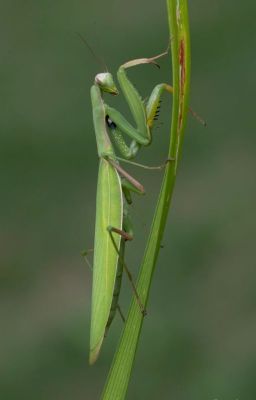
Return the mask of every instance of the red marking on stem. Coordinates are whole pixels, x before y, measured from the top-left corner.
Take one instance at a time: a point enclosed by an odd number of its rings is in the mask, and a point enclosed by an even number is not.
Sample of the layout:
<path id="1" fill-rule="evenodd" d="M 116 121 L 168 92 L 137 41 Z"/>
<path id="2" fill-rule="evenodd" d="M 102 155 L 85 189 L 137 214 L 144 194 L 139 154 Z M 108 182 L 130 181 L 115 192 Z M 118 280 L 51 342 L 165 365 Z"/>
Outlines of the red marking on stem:
<path id="1" fill-rule="evenodd" d="M 183 116 L 183 107 L 184 95 L 185 77 L 186 73 L 185 60 L 185 50 L 184 39 L 181 39 L 179 49 L 179 54 L 180 74 L 180 92 L 179 111 L 179 130 L 180 130 L 182 122 Z"/>
<path id="2" fill-rule="evenodd" d="M 180 43 L 179 55 L 180 71 L 180 84 L 181 94 L 184 95 L 184 91 L 185 77 L 185 52 L 184 43 L 184 39 L 182 39 Z"/>

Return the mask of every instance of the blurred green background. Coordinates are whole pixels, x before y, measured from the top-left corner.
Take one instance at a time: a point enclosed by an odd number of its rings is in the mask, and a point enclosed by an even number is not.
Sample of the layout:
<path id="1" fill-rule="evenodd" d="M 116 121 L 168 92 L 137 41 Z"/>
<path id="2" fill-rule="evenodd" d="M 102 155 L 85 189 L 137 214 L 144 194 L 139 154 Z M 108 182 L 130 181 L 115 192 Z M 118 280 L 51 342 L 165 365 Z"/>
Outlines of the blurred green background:
<path id="1" fill-rule="evenodd" d="M 122 62 L 132 58 L 157 54 L 167 47 L 168 35 L 165 2 L 147 1 L 100 0 L 50 1 L 15 0 L 1 3 L 0 121 L 1 125 L 1 206 L 0 210 L 1 264 L 0 397 L 5 400 L 22 399 L 52 400 L 61 399 L 99 399 L 122 327 L 117 315 L 96 366 L 88 367 L 91 272 L 80 255 L 81 250 L 93 247 L 96 187 L 98 162 L 92 121 L 89 91 L 95 75 L 101 68 L 76 34 L 81 32 L 114 73 Z M 192 77 L 191 106 L 209 122 L 206 130 L 189 116 L 182 162 L 164 240 L 153 283 L 148 310 L 127 399 L 221 400 L 252 400 L 256 398 L 256 335 L 255 202 L 256 198 L 255 165 L 255 2 L 193 0 L 190 5 L 192 52 Z M 128 170 L 144 183 L 148 195 L 143 198 L 136 198 L 132 210 L 136 240 L 129 246 L 128 263 L 135 276 L 141 259 L 162 175 L 128 166 Z M 140 162 L 156 165 L 165 160 L 168 140 L 171 100 L 165 96 L 159 120 L 162 124 L 154 131 L 154 142 L 139 158 Z M 144 98 L 156 83 L 171 80 L 170 58 L 161 59 L 161 71 L 149 66 L 141 66 L 129 73 Z M 122 309 L 126 313 L 131 295 L 129 284 L 124 280 L 121 302 Z M 121 97 L 108 100 L 130 118 L 125 102 Z"/>

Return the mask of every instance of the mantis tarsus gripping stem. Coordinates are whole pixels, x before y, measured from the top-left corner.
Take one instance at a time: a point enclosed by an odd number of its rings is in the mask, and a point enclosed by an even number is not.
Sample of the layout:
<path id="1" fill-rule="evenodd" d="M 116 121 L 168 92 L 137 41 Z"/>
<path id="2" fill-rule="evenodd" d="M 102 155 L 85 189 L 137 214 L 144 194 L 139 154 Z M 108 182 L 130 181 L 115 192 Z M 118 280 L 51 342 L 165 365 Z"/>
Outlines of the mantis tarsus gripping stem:
<path id="1" fill-rule="evenodd" d="M 127 275 L 130 282 L 136 299 L 140 308 L 141 312 L 143 316 L 147 315 L 147 312 L 140 298 L 135 286 L 132 275 L 127 266 L 125 261 L 121 255 L 120 252 L 117 247 L 113 236 L 113 232 L 115 232 L 119 234 L 125 241 L 128 240 L 132 240 L 132 237 L 125 232 L 110 226 L 109 225 L 107 229 L 110 235 L 112 243 L 115 249 L 118 254 L 123 267 Z"/>

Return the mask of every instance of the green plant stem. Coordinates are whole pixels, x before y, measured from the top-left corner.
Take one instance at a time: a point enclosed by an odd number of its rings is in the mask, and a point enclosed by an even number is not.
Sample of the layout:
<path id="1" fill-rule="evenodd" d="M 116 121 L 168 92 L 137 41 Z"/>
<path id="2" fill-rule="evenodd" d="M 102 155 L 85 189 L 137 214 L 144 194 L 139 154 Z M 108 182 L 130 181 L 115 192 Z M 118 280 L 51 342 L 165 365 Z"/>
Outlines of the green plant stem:
<path id="1" fill-rule="evenodd" d="M 188 108 L 190 79 L 190 47 L 188 13 L 187 0 L 167 0 L 167 7 L 171 41 L 172 69 L 172 79 L 174 91 L 172 110 L 172 119 L 168 157 L 175 160 L 168 163 L 166 167 L 162 184 L 147 244 L 138 279 L 137 288 L 140 298 L 145 306 L 147 304 L 152 278 L 164 231 L 176 178 L 177 167 L 180 158 Z M 121 400 L 125 398 L 128 385 L 143 321 L 143 318 L 137 303 L 133 298 L 129 311 L 127 319 L 109 374 L 102 396 L 102 400 Z"/>

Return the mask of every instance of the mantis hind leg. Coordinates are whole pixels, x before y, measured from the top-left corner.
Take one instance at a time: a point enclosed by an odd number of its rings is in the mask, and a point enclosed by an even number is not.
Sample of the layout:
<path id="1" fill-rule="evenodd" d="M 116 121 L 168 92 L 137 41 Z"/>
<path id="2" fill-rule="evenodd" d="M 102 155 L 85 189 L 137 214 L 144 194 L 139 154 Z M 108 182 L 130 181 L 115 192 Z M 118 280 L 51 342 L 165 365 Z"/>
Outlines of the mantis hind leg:
<path id="1" fill-rule="evenodd" d="M 120 314 L 122 319 L 124 319 L 124 317 L 121 311 L 118 303 L 120 291 L 121 289 L 123 270 L 123 265 L 121 261 L 120 260 L 123 259 L 125 250 L 125 240 L 122 239 L 120 244 L 120 248 L 118 253 L 119 255 L 119 261 L 118 262 L 114 288 L 111 306 L 109 315 L 105 330 L 105 336 L 106 336 L 110 326 L 115 316 L 117 310 L 119 309 Z"/>
<path id="2" fill-rule="evenodd" d="M 119 256 L 116 275 L 115 284 L 113 294 L 112 302 L 108 319 L 105 331 L 105 336 L 106 336 L 109 328 L 115 316 L 117 310 L 118 310 L 123 321 L 126 320 L 125 319 L 120 309 L 118 302 L 121 288 L 123 272 L 124 265 L 125 249 L 125 244 L 127 240 L 133 240 L 133 234 L 132 227 L 127 218 L 127 211 L 125 211 L 123 217 L 123 231 L 109 226 L 108 229 L 112 242 Z M 112 235 L 112 231 L 113 232 L 120 234 L 122 238 L 121 241 L 119 251 L 116 246 L 114 239 Z"/>
<path id="3" fill-rule="evenodd" d="M 140 298 L 135 286 L 131 272 L 130 272 L 124 259 L 125 249 L 125 244 L 127 240 L 133 240 L 133 234 L 130 219 L 127 213 L 124 214 L 123 226 L 124 230 L 122 231 L 110 226 L 108 228 L 109 233 L 113 244 L 119 256 L 115 285 L 113 294 L 113 298 L 110 312 L 108 322 L 107 321 L 105 336 L 112 322 L 116 312 L 118 308 L 118 302 L 121 286 L 122 280 L 123 270 L 125 270 L 131 285 L 134 294 L 142 314 L 144 317 L 147 313 L 146 310 Z M 117 248 L 113 236 L 113 232 L 118 233 L 122 236 L 122 238 L 119 251 Z"/>

